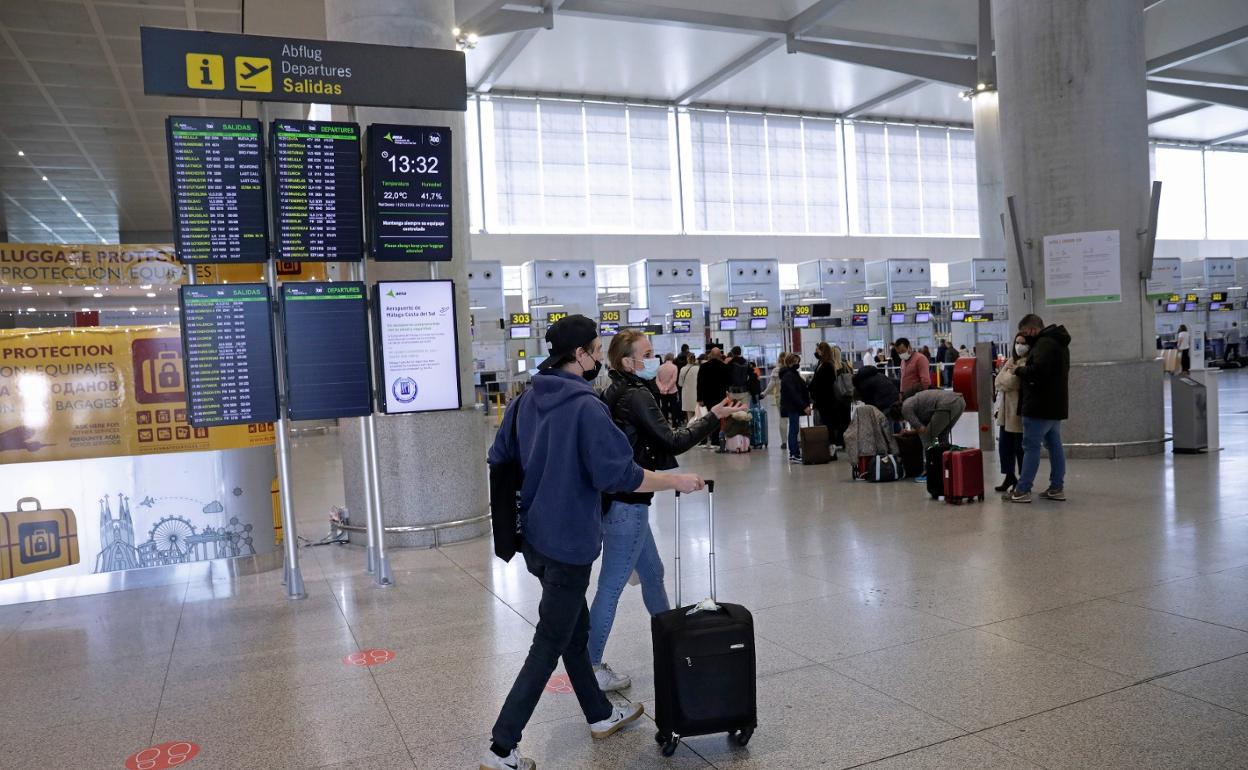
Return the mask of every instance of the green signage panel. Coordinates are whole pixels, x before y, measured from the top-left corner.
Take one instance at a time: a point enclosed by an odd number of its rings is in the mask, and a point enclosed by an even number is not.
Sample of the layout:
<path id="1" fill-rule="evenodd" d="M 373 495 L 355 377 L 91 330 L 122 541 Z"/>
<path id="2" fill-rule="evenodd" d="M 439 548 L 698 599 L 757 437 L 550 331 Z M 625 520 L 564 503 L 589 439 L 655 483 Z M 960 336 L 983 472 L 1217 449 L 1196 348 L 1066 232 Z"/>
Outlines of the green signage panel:
<path id="1" fill-rule="evenodd" d="M 342 104 L 366 106 L 465 111 L 467 90 L 465 60 L 461 51 L 142 27 L 140 29 L 145 94 L 219 99 Z"/>

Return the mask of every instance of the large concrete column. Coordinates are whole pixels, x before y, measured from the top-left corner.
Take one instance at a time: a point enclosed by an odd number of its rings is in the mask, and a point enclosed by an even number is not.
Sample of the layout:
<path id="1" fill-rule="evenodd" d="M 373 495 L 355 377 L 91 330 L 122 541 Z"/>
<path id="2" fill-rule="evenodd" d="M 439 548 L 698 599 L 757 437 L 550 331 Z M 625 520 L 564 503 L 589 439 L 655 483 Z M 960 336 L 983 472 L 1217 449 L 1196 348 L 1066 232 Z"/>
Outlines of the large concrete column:
<path id="1" fill-rule="evenodd" d="M 991 21 L 991 0 L 979 0 L 977 75 L 977 87 L 972 98 L 973 120 L 976 160 L 980 257 L 987 259 L 1007 259 L 1006 242 L 1001 219 L 1005 206 L 999 103 L 996 87 L 997 78 Z"/>
<path id="2" fill-rule="evenodd" d="M 1072 335 L 1071 412 L 1063 436 L 1074 456 L 1117 456 L 1161 452 L 1163 434 L 1162 369 L 1154 354 L 1152 306 L 1145 301 L 1139 276 L 1145 241 L 1137 234 L 1147 226 L 1149 181 L 1143 16 L 1138 0 L 992 0 L 992 26 L 995 33 L 1005 193 L 1016 197 L 1025 260 L 1033 286 L 1025 291 L 1015 259 L 1009 260 L 1010 316 L 1014 322 L 1028 312 L 1038 312 L 1047 323 L 1063 323 Z M 1046 307 L 1043 243 L 1045 235 L 1118 229 L 1121 241 L 1122 302 Z"/>
<path id="3" fill-rule="evenodd" d="M 474 407 L 467 271 L 470 244 L 467 236 L 468 186 L 463 112 L 360 108 L 356 118 L 363 127 L 371 123 L 402 123 L 450 127 L 453 139 L 452 206 L 452 263 L 368 263 L 368 281 L 432 278 L 453 279 L 456 287 L 462 408 L 458 411 L 376 418 L 384 517 L 386 526 L 431 524 L 475 517 L 487 512 L 488 500 L 484 460 L 486 420 Z M 325 0 L 327 39 L 356 42 L 434 48 L 453 48 L 454 0 Z M 360 462 L 358 420 L 344 420 L 340 431 L 346 501 L 353 519 L 362 521 L 364 479 Z M 480 524 L 446 530 L 440 536 L 440 542 L 452 542 L 477 536 L 489 530 L 488 521 Z M 427 545 L 433 541 L 430 534 L 390 535 L 388 545 Z"/>

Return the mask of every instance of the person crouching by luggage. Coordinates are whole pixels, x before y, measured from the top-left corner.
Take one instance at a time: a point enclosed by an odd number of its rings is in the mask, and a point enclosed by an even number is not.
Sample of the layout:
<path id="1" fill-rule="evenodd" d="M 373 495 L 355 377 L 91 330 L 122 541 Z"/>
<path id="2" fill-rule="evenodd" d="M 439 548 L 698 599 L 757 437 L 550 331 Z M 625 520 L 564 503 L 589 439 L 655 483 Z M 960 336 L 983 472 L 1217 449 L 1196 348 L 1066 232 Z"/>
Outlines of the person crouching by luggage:
<path id="1" fill-rule="evenodd" d="M 901 408 L 902 415 L 912 428 L 927 437 L 926 445 L 930 446 L 939 443 L 949 443 L 949 437 L 952 429 L 965 410 L 965 400 L 961 394 L 953 391 L 935 390 L 925 390 L 917 393 L 904 401 Z"/>
<path id="2" fill-rule="evenodd" d="M 788 433 L 787 444 L 790 462 L 798 463 L 802 461 L 799 442 L 800 422 L 802 416 L 811 414 L 812 408 L 808 387 L 799 370 L 800 356 L 795 353 L 789 353 L 785 359 L 785 366 L 779 371 L 780 391 L 780 416 L 788 419 Z"/>
<path id="3" fill-rule="evenodd" d="M 627 437 L 613 422 L 609 410 L 590 385 L 602 368 L 602 349 L 594 320 L 574 314 L 552 324 L 545 335 L 551 352 L 532 379 L 531 390 L 514 400 L 506 411 L 487 459 L 492 466 L 518 463 L 523 472 L 519 504 L 523 554 L 528 571 L 540 580 L 542 589 L 538 623 L 529 653 L 506 699 L 492 731 L 493 742 L 479 766 L 484 770 L 531 770 L 536 765 L 517 751 L 521 737 L 560 657 L 594 738 L 606 738 L 640 717 L 644 710 L 640 703 L 614 707 L 598 686 L 588 651 L 590 623 L 586 597 L 592 566 L 603 547 L 602 493 L 630 492 L 645 493 L 666 490 L 693 492 L 703 487 L 703 481 L 694 474 L 655 473 L 637 464 Z"/>
<path id="4" fill-rule="evenodd" d="M 994 489 L 998 492 L 1006 492 L 1014 487 L 1022 470 L 1023 454 L 1023 420 L 1019 409 L 1021 384 L 1016 373 L 1017 368 L 1025 364 L 1029 348 L 1023 335 L 1015 336 L 1012 353 L 1001 366 L 995 381 L 995 387 L 1000 396 L 997 408 L 997 422 L 999 426 L 998 447 L 1001 471 L 1004 476 L 1003 483 Z"/>
<path id="5" fill-rule="evenodd" d="M 600 689 L 613 692 L 629 687 L 632 679 L 616 672 L 602 661 L 620 597 L 634 569 L 640 579 L 645 608 L 653 616 L 671 609 L 664 586 L 664 568 L 649 525 L 649 509 L 652 493 L 622 492 L 605 495 L 606 513 L 603 522 L 603 552 L 597 591 L 590 609 L 589 655 Z M 721 420 L 746 409 L 745 405 L 728 397 L 711 408 L 710 413 L 685 428 L 674 429 L 662 415 L 651 383 L 657 369 L 650 339 L 640 331 L 624 331 L 613 338 L 608 351 L 609 384 L 602 397 L 614 421 L 628 439 L 635 462 L 649 471 L 668 470 L 678 467 L 675 456 L 688 451 L 718 428 Z"/>

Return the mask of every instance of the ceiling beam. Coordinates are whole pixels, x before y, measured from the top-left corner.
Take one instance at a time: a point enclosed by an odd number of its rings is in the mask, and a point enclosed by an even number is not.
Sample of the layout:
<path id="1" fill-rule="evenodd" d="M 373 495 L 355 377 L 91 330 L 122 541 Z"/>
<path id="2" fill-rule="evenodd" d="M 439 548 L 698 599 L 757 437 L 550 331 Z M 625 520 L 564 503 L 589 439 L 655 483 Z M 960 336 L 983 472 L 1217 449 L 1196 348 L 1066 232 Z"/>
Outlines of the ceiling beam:
<path id="1" fill-rule="evenodd" d="M 590 18 L 604 18 L 627 22 L 660 24 L 709 31 L 743 33 L 783 38 L 788 35 L 788 21 L 654 5 L 628 0 L 566 0 L 557 13 L 563 15 Z M 816 23 L 804 32 L 803 37 L 874 48 L 957 57 L 972 58 L 976 55 L 976 46 L 967 44 L 848 29 Z"/>
<path id="2" fill-rule="evenodd" d="M 919 79 L 915 79 L 873 98 L 853 106 L 844 112 L 844 117 L 849 118 L 857 117 L 876 107 L 916 91 L 928 85 L 930 81 Z"/>
<path id="3" fill-rule="evenodd" d="M 1248 91 L 1178 83 L 1172 83 L 1150 79 L 1146 84 L 1148 91 L 1219 105 L 1223 105 L 1248 110 Z"/>
<path id="4" fill-rule="evenodd" d="M 468 33 L 474 33 L 481 37 L 510 33 L 533 29 L 553 29 L 554 21 L 553 9 L 548 5 L 543 8 L 532 11 L 523 11 L 501 10 L 487 17 L 477 27 L 461 27 L 461 31 Z"/>
<path id="5" fill-rule="evenodd" d="M 1222 144 L 1241 138 L 1248 137 L 1248 129 L 1237 132 L 1213 139 L 1208 142 L 1209 145 L 1215 145 Z"/>
<path id="6" fill-rule="evenodd" d="M 521 54 L 529 43 L 537 34 L 538 30 L 533 29 L 516 32 L 485 70 L 473 89 L 476 93 L 488 93 L 511 65 Z"/>
<path id="7" fill-rule="evenodd" d="M 702 95 L 710 91 L 746 69 L 771 53 L 781 48 L 783 42 L 777 38 L 768 38 L 754 46 L 739 57 L 712 74 L 677 97 L 675 101 L 677 105 L 685 106 Z"/>
<path id="8" fill-rule="evenodd" d="M 1162 113 L 1148 119 L 1149 125 L 1162 122 L 1189 114 L 1213 106 L 1213 105 L 1207 102 L 1194 102 L 1194 103 Z"/>
<path id="9" fill-rule="evenodd" d="M 479 29 L 484 26 L 492 16 L 501 11 L 509 2 L 509 0 L 492 0 L 476 14 L 469 18 L 461 22 L 457 25 L 463 32 L 480 34 Z"/>
<path id="10" fill-rule="evenodd" d="M 1146 72 L 1150 74 L 1181 65 L 1188 62 L 1220 51 L 1248 40 L 1248 24 L 1209 39 L 1193 44 L 1164 55 L 1149 60 L 1146 65 Z"/>
<path id="11" fill-rule="evenodd" d="M 1141 0 L 1141 11 L 1147 11 L 1161 4 L 1165 0 Z"/>
<path id="12" fill-rule="evenodd" d="M 946 57 L 833 44 L 789 38 L 787 50 L 791 53 L 804 53 L 843 62 L 895 72 L 932 82 L 941 83 L 963 88 L 973 88 L 976 83 L 976 65 L 974 61 L 950 59 Z"/>
<path id="13" fill-rule="evenodd" d="M 818 0 L 806 9 L 789 20 L 786 29 L 787 35 L 801 35 L 821 21 L 838 6 L 845 2 L 845 0 Z"/>
<path id="14" fill-rule="evenodd" d="M 1179 69 L 1170 69 L 1155 74 L 1150 77 L 1151 80 L 1198 85 L 1209 85 L 1240 89 L 1248 89 L 1248 77 L 1240 75 L 1234 75 Z"/>

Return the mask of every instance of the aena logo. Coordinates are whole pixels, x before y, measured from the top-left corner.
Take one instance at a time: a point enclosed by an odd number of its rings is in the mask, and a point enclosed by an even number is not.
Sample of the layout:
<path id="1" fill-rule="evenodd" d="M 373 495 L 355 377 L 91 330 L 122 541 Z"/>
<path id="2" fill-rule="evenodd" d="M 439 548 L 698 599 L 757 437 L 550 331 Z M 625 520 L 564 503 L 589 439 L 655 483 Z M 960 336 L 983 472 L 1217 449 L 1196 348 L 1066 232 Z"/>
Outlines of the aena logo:
<path id="1" fill-rule="evenodd" d="M 396 291 L 392 289 L 387 292 L 386 296 L 393 298 L 405 296 L 408 294 L 404 291 Z"/>

